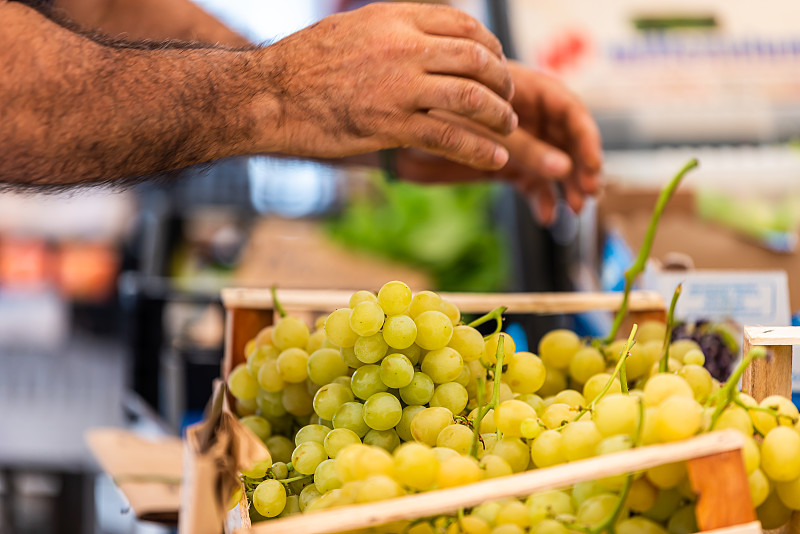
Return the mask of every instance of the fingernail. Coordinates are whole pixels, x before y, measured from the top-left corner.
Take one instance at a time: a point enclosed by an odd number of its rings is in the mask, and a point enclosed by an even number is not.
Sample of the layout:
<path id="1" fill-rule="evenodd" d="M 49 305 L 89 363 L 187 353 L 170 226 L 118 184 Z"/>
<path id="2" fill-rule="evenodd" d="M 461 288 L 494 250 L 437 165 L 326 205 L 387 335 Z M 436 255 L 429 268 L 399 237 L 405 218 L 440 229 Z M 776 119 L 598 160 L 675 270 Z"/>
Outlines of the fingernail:
<path id="1" fill-rule="evenodd" d="M 518 126 L 519 122 L 519 118 L 517 114 L 516 113 L 512 113 L 509 126 L 509 132 L 514 131 Z"/>
<path id="2" fill-rule="evenodd" d="M 507 163 L 509 158 L 509 154 L 507 150 L 501 146 L 496 147 L 494 152 L 492 161 L 494 165 L 498 168 L 503 167 Z"/>
<path id="3" fill-rule="evenodd" d="M 571 169 L 571 162 L 567 156 L 559 152 L 548 152 L 544 157 L 542 161 L 543 170 L 549 174 L 559 176 L 566 174 Z"/>

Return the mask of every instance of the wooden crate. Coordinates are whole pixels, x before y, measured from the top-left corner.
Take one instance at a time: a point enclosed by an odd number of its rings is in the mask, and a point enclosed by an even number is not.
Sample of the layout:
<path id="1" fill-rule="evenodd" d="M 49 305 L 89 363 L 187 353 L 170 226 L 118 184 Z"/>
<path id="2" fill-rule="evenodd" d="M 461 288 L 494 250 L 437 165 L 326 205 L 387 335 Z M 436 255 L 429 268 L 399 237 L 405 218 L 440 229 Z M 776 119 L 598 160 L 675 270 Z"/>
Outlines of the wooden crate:
<path id="1" fill-rule="evenodd" d="M 383 524 L 388 522 L 456 512 L 459 508 L 470 507 L 488 500 L 527 495 L 543 490 L 568 487 L 576 483 L 679 461 L 686 461 L 691 482 L 698 495 L 697 516 L 701 531 L 736 534 L 762 533 L 750 501 L 748 482 L 741 454 L 743 440 L 736 431 L 723 431 L 704 435 L 677 443 L 650 446 L 477 483 L 466 486 L 428 492 L 370 504 L 363 504 L 299 515 L 251 526 L 244 501 L 229 514 L 225 529 L 230 532 L 267 534 L 341 532 Z M 548 314 L 618 309 L 622 298 L 618 293 L 486 294 L 441 293 L 442 297 L 454 303 L 465 313 L 482 313 L 502 305 L 508 307 L 507 314 L 521 313 Z M 221 294 L 227 312 L 225 355 L 223 363 L 223 376 L 244 359 L 244 345 L 265 326 L 273 324 L 275 314 L 272 296 L 269 290 L 225 289 Z M 278 298 L 287 312 L 309 319 L 347 305 L 351 291 L 330 291 L 278 290 Z M 633 292 L 629 304 L 630 319 L 637 322 L 647 319 L 665 319 L 665 303 L 658 294 L 647 292 Z"/>

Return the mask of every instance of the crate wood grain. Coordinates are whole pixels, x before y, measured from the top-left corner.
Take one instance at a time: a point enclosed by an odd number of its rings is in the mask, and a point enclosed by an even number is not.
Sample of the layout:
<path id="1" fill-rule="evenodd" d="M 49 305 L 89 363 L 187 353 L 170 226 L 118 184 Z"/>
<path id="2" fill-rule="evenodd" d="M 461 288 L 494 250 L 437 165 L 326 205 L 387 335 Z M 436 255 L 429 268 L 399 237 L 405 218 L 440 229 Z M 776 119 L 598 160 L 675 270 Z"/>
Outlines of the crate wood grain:
<path id="1" fill-rule="evenodd" d="M 800 345 L 800 327 L 767 327 L 745 326 L 743 332 L 743 354 L 747 353 L 754 346 L 764 346 L 767 350 L 767 357 L 756 360 L 746 369 L 742 379 L 742 389 L 758 401 L 770 395 L 780 395 L 791 399 L 792 392 L 792 345 Z"/>
<path id="2" fill-rule="evenodd" d="M 262 522 L 248 528 L 235 530 L 236 534 L 308 534 L 340 532 L 372 527 L 393 522 L 454 513 L 463 508 L 470 508 L 486 501 L 514 497 L 526 497 L 535 492 L 572 486 L 577 483 L 628 472 L 632 472 L 674 462 L 687 461 L 694 488 L 701 494 L 702 510 L 714 510 L 697 514 L 698 525 L 702 532 L 723 532 L 738 534 L 761 532 L 751 505 L 749 489 L 741 453 L 745 441 L 737 431 L 727 430 L 706 434 L 676 443 L 649 446 L 475 483 L 459 487 L 422 493 L 375 503 L 354 505 Z M 722 470 L 726 477 L 724 485 L 719 482 L 716 470 Z"/>

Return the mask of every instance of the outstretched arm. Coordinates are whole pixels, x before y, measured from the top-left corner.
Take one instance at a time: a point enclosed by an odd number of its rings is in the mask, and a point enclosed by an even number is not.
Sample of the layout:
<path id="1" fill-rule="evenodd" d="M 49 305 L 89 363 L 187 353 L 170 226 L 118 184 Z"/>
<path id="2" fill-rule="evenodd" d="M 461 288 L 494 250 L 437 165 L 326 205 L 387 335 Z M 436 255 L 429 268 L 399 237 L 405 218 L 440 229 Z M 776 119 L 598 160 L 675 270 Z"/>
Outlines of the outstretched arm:
<path id="1" fill-rule="evenodd" d="M 197 41 L 239 47 L 250 44 L 246 39 L 223 24 L 190 0 L 55 0 L 53 8 L 81 26 L 95 30 L 110 36 L 121 36 L 129 40 L 151 39 L 155 40 L 178 39 L 186 41 Z"/>
<path id="2" fill-rule="evenodd" d="M 104 181 L 154 173 L 239 154 L 273 152 L 312 157 L 342 157 L 396 146 L 410 146 L 483 169 L 498 169 L 506 163 L 509 155 L 499 142 L 476 130 L 506 134 L 515 128 L 518 120 L 508 101 L 514 88 L 498 42 L 485 28 L 462 12 L 439 6 L 384 4 L 332 16 L 269 47 L 243 50 L 189 46 L 107 43 L 67 30 L 25 6 L 0 0 L 0 62 L 6 70 L 0 83 L 0 182 L 33 185 L 58 185 Z M 438 109 L 459 115 L 469 127 L 458 126 L 429 112 Z"/>

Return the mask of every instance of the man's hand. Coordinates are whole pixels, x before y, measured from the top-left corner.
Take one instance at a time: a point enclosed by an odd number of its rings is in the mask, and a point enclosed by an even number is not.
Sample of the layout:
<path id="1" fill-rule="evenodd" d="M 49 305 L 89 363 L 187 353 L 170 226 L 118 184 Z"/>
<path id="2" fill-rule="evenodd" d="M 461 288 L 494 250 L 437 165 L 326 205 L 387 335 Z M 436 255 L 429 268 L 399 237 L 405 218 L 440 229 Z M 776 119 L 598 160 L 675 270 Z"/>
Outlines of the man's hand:
<path id="1" fill-rule="evenodd" d="M 507 163 L 508 153 L 499 140 L 517 127 L 518 119 L 509 102 L 513 92 L 512 78 L 498 40 L 477 21 L 464 13 L 448 7 L 416 4 L 375 4 L 353 11 L 331 16 L 262 50 L 262 62 L 275 87 L 268 99 L 281 102 L 276 134 L 265 130 L 264 148 L 290 154 L 317 157 L 339 157 L 399 146 L 413 147 L 480 169 L 499 169 Z M 430 110 L 445 111 L 461 118 L 464 124 L 457 124 L 431 114 Z M 264 116 L 264 125 L 274 124 L 274 117 Z"/>
<path id="2" fill-rule="evenodd" d="M 400 151 L 398 160 L 399 174 L 405 178 L 423 181 L 449 181 L 497 177 L 513 182 L 523 193 L 536 198 L 539 219 L 545 224 L 553 221 L 555 203 L 554 184 L 561 184 L 569 206 L 577 213 L 582 207 L 586 196 L 595 194 L 599 190 L 602 155 L 599 131 L 591 116 L 578 98 L 556 80 L 515 63 L 510 63 L 515 88 L 512 103 L 519 118 L 519 128 L 509 135 L 499 139 L 508 148 L 511 157 L 507 165 L 492 175 L 432 158 L 415 151 Z"/>

